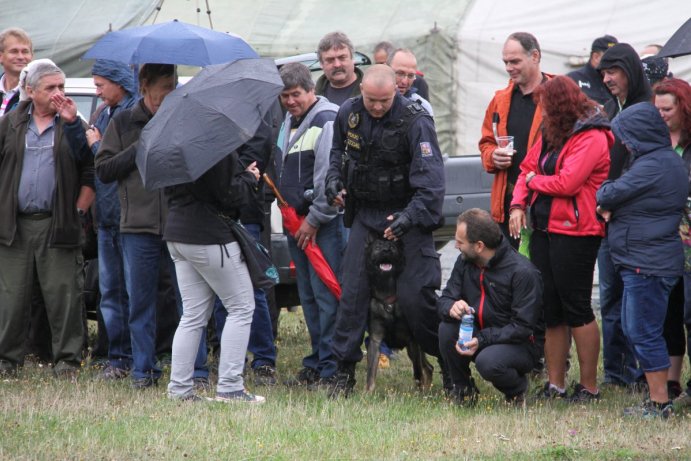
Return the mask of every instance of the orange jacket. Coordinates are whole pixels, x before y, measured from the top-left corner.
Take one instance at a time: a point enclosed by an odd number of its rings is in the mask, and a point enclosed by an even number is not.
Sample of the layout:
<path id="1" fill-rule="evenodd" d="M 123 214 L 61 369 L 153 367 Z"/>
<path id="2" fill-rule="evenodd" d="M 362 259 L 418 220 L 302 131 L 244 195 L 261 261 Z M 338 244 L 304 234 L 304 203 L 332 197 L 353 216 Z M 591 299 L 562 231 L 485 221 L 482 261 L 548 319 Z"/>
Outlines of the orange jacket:
<path id="1" fill-rule="evenodd" d="M 497 128 L 498 136 L 510 135 L 507 131 L 507 122 L 512 93 L 514 88 L 514 84 L 511 80 L 507 87 L 497 91 L 487 107 L 482 127 L 482 139 L 478 142 L 483 166 L 487 172 L 495 175 L 491 192 L 491 214 L 494 220 L 501 223 L 505 219 L 504 200 L 507 187 L 507 170 L 500 170 L 495 168 L 492 155 L 497 146 L 492 129 L 492 119 L 495 112 L 499 114 L 500 120 Z M 541 108 L 536 108 L 530 131 L 527 149 L 534 145 L 539 136 L 539 131 L 542 121 Z M 553 75 L 542 73 L 547 79 L 551 79 Z"/>

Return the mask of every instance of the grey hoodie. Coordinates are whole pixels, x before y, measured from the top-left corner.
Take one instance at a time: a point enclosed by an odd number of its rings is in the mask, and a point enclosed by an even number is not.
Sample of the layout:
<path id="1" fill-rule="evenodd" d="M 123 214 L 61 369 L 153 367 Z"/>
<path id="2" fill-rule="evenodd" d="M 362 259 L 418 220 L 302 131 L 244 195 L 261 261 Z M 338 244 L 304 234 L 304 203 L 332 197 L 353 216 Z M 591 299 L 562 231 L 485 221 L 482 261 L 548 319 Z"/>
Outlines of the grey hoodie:
<path id="1" fill-rule="evenodd" d="M 299 215 L 306 215 L 307 222 L 315 228 L 332 220 L 337 214 L 337 208 L 328 205 L 325 196 L 325 177 L 328 170 L 333 131 L 333 123 L 339 107 L 329 102 L 326 98 L 317 95 L 317 101 L 304 116 L 295 133 L 291 137 L 291 130 L 295 128 L 295 118 L 288 113 L 283 123 L 277 143 L 281 151 L 280 159 L 276 158 L 276 166 L 279 179 L 279 190 L 289 204 L 296 209 Z M 305 196 L 305 191 L 313 191 L 311 203 Z"/>

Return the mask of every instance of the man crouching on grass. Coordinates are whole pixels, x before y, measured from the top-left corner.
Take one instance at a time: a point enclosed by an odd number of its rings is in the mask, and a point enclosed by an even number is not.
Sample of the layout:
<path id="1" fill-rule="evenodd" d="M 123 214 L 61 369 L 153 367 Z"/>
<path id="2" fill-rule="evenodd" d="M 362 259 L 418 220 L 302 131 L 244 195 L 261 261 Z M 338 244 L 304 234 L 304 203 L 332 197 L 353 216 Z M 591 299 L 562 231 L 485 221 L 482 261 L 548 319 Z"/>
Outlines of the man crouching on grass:
<path id="1" fill-rule="evenodd" d="M 477 371 L 503 394 L 508 402 L 522 404 L 528 385 L 527 373 L 531 371 L 540 355 L 533 342 L 533 332 L 541 316 L 542 282 L 539 272 L 530 261 L 514 250 L 488 212 L 475 208 L 466 211 L 458 217 L 455 237 L 456 247 L 461 252 L 441 296 L 437 302 L 437 309 L 442 321 L 439 326 L 440 351 L 454 383 L 451 395 L 457 404 L 472 403 L 476 400 L 478 390 L 471 376 L 470 361 L 475 361 Z M 461 317 L 467 314 L 474 314 L 473 339 L 465 343 L 463 349 L 457 344 Z"/>

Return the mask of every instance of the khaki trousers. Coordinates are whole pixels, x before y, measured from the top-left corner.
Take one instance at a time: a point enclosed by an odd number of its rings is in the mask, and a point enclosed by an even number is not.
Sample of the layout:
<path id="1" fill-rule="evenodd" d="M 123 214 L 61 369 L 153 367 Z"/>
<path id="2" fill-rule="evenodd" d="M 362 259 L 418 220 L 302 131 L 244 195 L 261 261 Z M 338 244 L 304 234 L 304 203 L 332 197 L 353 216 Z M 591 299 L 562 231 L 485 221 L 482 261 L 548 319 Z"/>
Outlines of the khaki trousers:
<path id="1" fill-rule="evenodd" d="M 23 364 L 24 356 L 23 346 L 28 330 L 33 279 L 33 266 L 36 265 L 36 272 L 44 300 L 52 337 L 53 363 L 63 362 L 77 366 L 81 363 L 84 335 L 84 327 L 82 315 L 83 263 L 81 248 L 49 248 L 48 244 L 51 221 L 50 217 L 39 219 L 20 215 L 17 219 L 17 233 L 15 241 L 9 247 L 0 245 L 0 359 L 19 366 Z"/>

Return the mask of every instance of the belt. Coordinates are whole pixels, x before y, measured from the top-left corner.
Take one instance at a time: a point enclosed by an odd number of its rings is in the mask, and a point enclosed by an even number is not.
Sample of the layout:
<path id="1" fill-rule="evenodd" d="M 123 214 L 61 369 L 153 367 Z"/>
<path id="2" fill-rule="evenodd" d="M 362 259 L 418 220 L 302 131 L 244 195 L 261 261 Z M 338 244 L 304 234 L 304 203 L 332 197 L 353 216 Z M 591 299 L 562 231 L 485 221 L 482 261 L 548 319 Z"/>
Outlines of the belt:
<path id="1" fill-rule="evenodd" d="M 40 220 L 49 218 L 52 216 L 52 212 L 48 211 L 45 211 L 41 212 L 23 213 L 19 213 L 20 217 L 32 220 Z"/>

